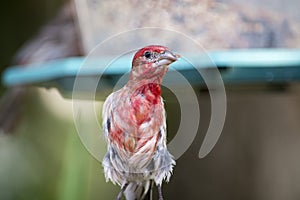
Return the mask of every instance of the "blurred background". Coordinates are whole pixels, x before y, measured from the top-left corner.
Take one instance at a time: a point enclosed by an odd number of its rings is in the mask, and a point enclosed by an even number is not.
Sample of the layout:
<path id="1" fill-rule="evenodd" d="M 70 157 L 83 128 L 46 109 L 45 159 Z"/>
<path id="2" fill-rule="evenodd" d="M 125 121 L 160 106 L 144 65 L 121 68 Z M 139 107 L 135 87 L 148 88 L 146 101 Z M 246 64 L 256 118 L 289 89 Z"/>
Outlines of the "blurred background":
<path id="1" fill-rule="evenodd" d="M 44 62 L 55 59 L 76 56 L 84 56 L 97 44 L 110 36 L 129 29 L 156 26 L 176 30 L 188 35 L 201 44 L 207 50 L 223 50 L 257 48 L 300 48 L 300 2 L 296 0 L 249 0 L 245 1 L 229 0 L 150 1 L 146 2 L 139 1 L 79 0 L 70 1 L 58 0 L 24 0 L 17 3 L 10 1 L 2 1 L 0 6 L 1 14 L 0 60 L 1 72 L 11 65 L 21 65 Z M 224 129 L 218 143 L 210 154 L 202 160 L 197 157 L 209 123 L 211 111 L 209 93 L 204 87 L 195 87 L 200 102 L 201 118 L 198 134 L 192 145 L 184 155 L 179 159 L 170 183 L 164 185 L 164 195 L 166 199 L 226 199 L 265 200 L 288 199 L 295 200 L 300 198 L 300 161 L 299 157 L 300 147 L 300 85 L 297 81 L 284 83 L 238 84 L 227 84 L 227 115 Z M 8 88 L 1 84 L 0 120 L 0 200 L 19 199 L 56 199 L 60 200 L 93 199 L 114 199 L 120 189 L 105 181 L 101 164 L 88 153 L 80 141 L 73 122 L 72 101 L 62 97 L 56 89 L 31 86 L 20 86 Z M 179 114 L 178 103 L 170 93 L 164 94 L 168 116 L 169 137 L 172 138 L 176 132 L 180 118 Z M 97 102 L 97 107 L 100 115 L 102 102 Z"/>

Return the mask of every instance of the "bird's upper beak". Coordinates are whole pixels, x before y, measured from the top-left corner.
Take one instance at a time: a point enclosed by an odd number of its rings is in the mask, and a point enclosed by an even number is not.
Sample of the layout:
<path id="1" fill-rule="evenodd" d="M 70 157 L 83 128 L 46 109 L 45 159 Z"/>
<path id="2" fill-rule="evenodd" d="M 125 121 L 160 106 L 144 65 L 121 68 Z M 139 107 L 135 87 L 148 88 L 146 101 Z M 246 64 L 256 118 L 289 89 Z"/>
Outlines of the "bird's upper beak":
<path id="1" fill-rule="evenodd" d="M 176 61 L 180 56 L 180 55 L 174 53 L 168 50 L 167 50 L 163 52 L 159 55 L 159 58 L 157 62 L 158 65 L 168 65 Z"/>

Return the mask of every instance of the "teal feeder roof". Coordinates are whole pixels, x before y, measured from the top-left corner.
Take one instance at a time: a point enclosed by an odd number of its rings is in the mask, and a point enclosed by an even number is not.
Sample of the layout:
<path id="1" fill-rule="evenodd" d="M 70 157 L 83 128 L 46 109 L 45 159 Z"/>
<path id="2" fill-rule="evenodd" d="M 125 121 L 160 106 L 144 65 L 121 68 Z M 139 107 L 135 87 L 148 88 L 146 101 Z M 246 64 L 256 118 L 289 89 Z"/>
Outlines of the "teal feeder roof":
<path id="1" fill-rule="evenodd" d="M 207 53 L 207 55 L 194 55 L 188 54 L 178 61 L 171 65 L 170 71 L 175 70 L 183 74 L 190 83 L 194 85 L 200 85 L 204 84 L 203 80 L 197 69 L 204 70 L 211 69 L 217 66 L 225 84 L 260 83 L 284 83 L 300 80 L 300 49 L 243 49 L 241 50 L 234 50 L 212 51 Z M 20 85 L 32 85 L 50 87 L 55 87 L 64 91 L 72 90 L 75 78 L 79 76 L 87 79 L 98 77 L 103 73 L 105 87 L 113 87 L 122 75 L 130 71 L 132 56 L 124 56 L 111 63 L 109 67 L 104 70 L 105 65 L 114 59 L 108 58 L 94 58 L 92 62 L 88 61 L 91 67 L 81 67 L 86 61 L 84 57 L 74 57 L 51 61 L 44 63 L 34 64 L 26 66 L 14 66 L 10 67 L 4 71 L 2 79 L 4 85 L 10 87 Z M 185 57 L 189 57 L 189 61 L 186 60 Z"/>

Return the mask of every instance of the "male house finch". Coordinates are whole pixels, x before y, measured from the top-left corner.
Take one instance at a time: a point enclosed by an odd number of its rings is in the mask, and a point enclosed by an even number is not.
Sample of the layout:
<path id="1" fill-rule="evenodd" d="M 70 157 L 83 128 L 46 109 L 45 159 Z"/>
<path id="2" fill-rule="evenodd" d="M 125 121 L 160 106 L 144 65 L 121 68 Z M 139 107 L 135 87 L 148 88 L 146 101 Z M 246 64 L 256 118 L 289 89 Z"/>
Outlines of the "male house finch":
<path id="1" fill-rule="evenodd" d="M 104 104 L 102 114 L 104 133 L 107 143 L 107 147 L 108 151 L 103 160 L 104 173 L 107 180 L 122 186 L 116 200 L 120 200 L 124 194 L 127 200 L 135 200 L 144 199 L 147 194 L 152 198 L 153 180 L 158 187 L 159 199 L 162 200 L 162 181 L 164 180 L 168 182 L 175 164 L 172 155 L 168 152 L 166 144 L 166 122 L 165 111 L 160 87 L 163 77 L 167 71 L 170 64 L 176 61 L 179 56 L 169 51 L 167 47 L 155 45 L 151 45 L 141 49 L 134 55 L 129 79 L 126 85 L 121 89 L 109 95 Z"/>

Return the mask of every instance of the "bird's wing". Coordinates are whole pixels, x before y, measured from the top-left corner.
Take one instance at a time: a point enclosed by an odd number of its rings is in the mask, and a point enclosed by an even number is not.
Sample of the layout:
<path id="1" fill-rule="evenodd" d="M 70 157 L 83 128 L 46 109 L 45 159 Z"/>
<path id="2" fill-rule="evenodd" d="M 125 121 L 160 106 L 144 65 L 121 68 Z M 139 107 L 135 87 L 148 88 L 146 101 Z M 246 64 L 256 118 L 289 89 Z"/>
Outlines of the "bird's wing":
<path id="1" fill-rule="evenodd" d="M 111 117 L 112 109 L 113 97 L 114 93 L 111 93 L 107 98 L 104 103 L 103 105 L 102 112 L 102 124 L 104 132 L 104 135 L 106 139 L 107 141 L 109 137 L 109 133 L 111 128 Z"/>

